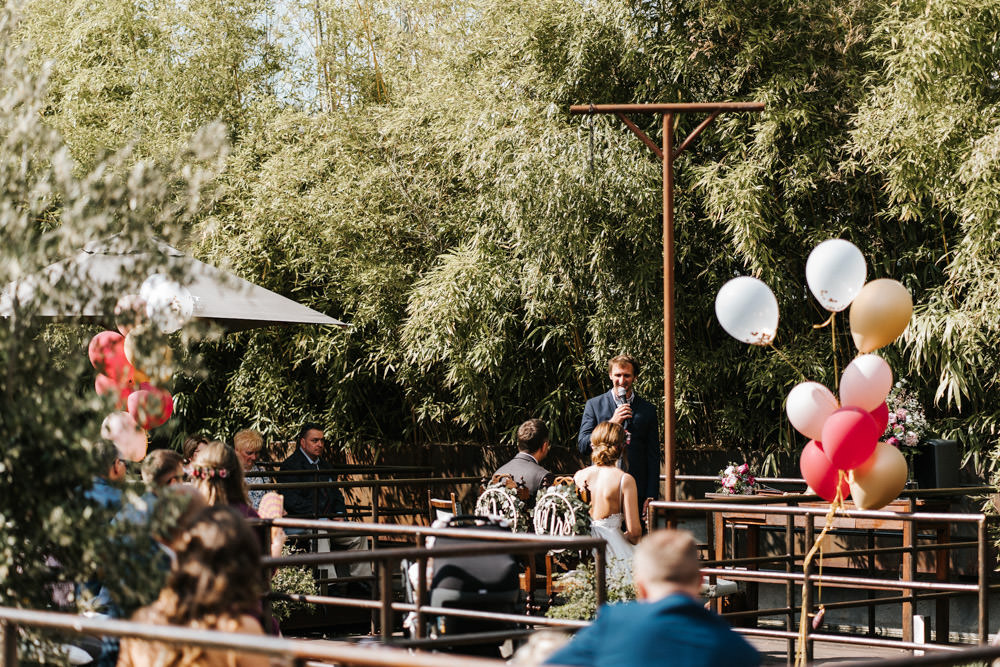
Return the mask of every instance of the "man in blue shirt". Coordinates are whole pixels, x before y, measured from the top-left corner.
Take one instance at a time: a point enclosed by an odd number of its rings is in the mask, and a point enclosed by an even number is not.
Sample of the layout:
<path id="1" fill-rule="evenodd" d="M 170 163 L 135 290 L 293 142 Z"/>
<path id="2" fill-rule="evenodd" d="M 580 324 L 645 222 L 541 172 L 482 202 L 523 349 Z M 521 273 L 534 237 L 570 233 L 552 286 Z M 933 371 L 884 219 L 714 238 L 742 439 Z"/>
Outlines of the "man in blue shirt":
<path id="1" fill-rule="evenodd" d="M 756 667 L 761 662 L 758 653 L 747 641 L 733 631 L 721 617 L 705 609 L 699 598 L 702 577 L 698 563 L 697 546 L 691 534 L 683 531 L 661 530 L 650 534 L 639 543 L 634 556 L 634 580 L 638 602 L 602 606 L 593 624 L 577 633 L 573 640 L 551 656 L 545 664 L 587 667 L 642 667 L 675 665 L 687 667 Z"/>

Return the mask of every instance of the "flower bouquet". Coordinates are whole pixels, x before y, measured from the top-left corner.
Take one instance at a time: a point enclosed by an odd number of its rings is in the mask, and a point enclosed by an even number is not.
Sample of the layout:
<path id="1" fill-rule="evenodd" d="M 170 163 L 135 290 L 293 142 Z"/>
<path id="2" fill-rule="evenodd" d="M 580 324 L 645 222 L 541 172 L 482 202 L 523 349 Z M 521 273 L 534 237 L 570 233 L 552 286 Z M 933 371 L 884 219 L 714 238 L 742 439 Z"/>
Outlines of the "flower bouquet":
<path id="1" fill-rule="evenodd" d="M 720 471 L 718 482 L 719 487 L 718 492 L 723 494 L 736 495 L 755 495 L 758 487 L 756 479 L 747 463 L 739 464 L 731 463 L 724 470 Z"/>
<path id="2" fill-rule="evenodd" d="M 886 400 L 888 411 L 888 423 L 887 430 L 882 439 L 887 443 L 898 448 L 914 448 L 923 440 L 928 430 L 928 426 L 922 406 L 915 395 L 906 389 L 906 380 L 900 380 L 893 388 Z"/>

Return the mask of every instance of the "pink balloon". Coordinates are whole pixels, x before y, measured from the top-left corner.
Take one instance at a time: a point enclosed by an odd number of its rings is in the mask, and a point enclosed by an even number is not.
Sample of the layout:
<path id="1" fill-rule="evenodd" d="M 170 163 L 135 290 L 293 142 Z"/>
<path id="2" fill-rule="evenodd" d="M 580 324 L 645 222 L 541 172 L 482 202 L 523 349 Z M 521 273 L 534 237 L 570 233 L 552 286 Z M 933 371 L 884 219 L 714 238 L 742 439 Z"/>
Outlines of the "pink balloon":
<path id="1" fill-rule="evenodd" d="M 95 391 L 99 396 L 103 396 L 113 394 L 118 396 L 117 407 L 121 408 L 126 405 L 126 400 L 133 390 L 131 383 L 120 383 L 107 376 L 99 373 L 95 379 Z"/>
<path id="2" fill-rule="evenodd" d="M 109 331 L 104 331 L 93 337 L 88 346 L 89 359 L 96 370 L 116 381 L 128 378 L 131 367 L 125 356 L 124 349 L 124 337 L 117 332 Z"/>
<path id="3" fill-rule="evenodd" d="M 880 435 L 885 433 L 888 426 L 888 419 L 889 413 L 887 405 L 884 401 L 882 404 L 870 412 L 871 415 L 876 422 L 877 430 Z"/>
<path id="4" fill-rule="evenodd" d="M 867 411 L 858 407 L 850 406 L 839 409 L 828 418 L 823 427 L 823 451 L 835 467 L 845 471 L 850 470 L 865 462 L 874 452 L 880 433 L 874 419 Z"/>
<path id="5" fill-rule="evenodd" d="M 122 457 L 134 461 L 141 461 L 145 456 L 147 445 L 147 437 L 145 431 L 139 428 L 135 420 L 126 412 L 113 412 L 106 417 L 101 427 L 101 437 L 112 441 L 117 447 Z"/>
<path id="6" fill-rule="evenodd" d="M 800 470 L 809 487 L 815 491 L 818 495 L 828 501 L 832 501 L 836 498 L 839 470 L 833 466 L 823 449 L 823 443 L 812 440 L 805 445 L 800 456 Z M 841 482 L 842 498 L 848 498 L 850 491 L 846 474 Z"/>
<path id="7" fill-rule="evenodd" d="M 816 382 L 802 382 L 794 387 L 789 393 L 786 402 L 786 411 L 789 421 L 796 430 L 808 438 L 815 440 L 821 439 L 823 425 L 828 417 L 838 409 L 839 405 L 833 393 L 825 386 Z"/>
<path id="8" fill-rule="evenodd" d="M 148 430 L 159 427 L 169 419 L 173 410 L 173 403 L 171 395 L 165 390 L 156 388 L 146 383 L 142 383 L 139 390 L 128 396 L 127 402 L 129 414 L 141 428 Z"/>

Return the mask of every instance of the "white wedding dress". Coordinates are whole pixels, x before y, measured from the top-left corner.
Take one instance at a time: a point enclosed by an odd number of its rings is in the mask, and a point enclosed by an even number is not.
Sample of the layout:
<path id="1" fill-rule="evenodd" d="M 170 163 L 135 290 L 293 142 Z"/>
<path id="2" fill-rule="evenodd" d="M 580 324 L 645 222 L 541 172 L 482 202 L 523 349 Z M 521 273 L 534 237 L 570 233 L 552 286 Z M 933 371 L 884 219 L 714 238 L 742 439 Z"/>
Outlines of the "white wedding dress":
<path id="1" fill-rule="evenodd" d="M 609 581 L 623 581 L 627 583 L 632 583 L 632 567 L 634 547 L 625 537 L 621 529 L 623 514 L 617 513 L 604 518 L 591 520 L 591 536 L 606 540 L 607 572 Z"/>

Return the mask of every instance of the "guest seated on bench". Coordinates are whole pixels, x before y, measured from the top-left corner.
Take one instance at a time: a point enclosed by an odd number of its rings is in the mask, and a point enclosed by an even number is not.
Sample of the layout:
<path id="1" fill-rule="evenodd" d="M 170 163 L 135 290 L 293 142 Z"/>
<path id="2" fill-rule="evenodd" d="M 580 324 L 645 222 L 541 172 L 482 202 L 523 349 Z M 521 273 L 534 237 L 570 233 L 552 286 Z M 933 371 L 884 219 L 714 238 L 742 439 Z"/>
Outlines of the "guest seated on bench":
<path id="1" fill-rule="evenodd" d="M 302 471 L 302 474 L 280 478 L 282 482 L 332 482 L 333 478 L 327 473 L 311 473 L 325 467 L 322 459 L 325 443 L 324 430 L 319 424 L 307 422 L 302 425 L 296 438 L 298 447 L 280 466 L 281 471 Z M 290 489 L 285 492 L 285 507 L 290 517 L 329 518 L 340 520 L 346 519 L 346 505 L 340 488 L 320 487 L 315 489 Z M 358 551 L 367 550 L 367 537 L 359 535 L 330 537 L 330 544 L 343 549 Z M 370 562 L 355 562 L 350 565 L 350 577 L 365 577 L 373 575 Z M 287 534 L 292 535 L 303 531 L 295 529 L 287 529 Z"/>

